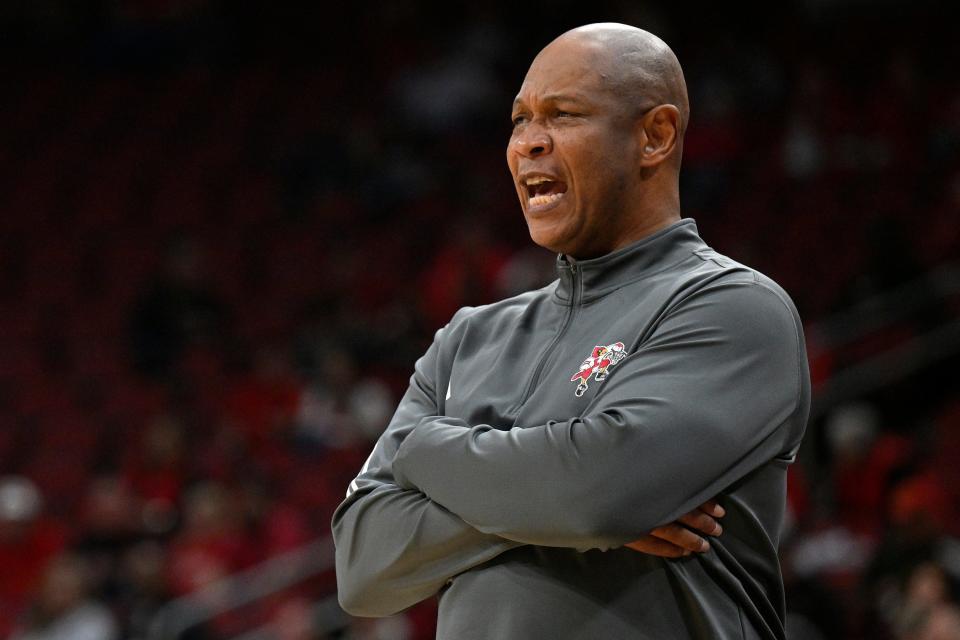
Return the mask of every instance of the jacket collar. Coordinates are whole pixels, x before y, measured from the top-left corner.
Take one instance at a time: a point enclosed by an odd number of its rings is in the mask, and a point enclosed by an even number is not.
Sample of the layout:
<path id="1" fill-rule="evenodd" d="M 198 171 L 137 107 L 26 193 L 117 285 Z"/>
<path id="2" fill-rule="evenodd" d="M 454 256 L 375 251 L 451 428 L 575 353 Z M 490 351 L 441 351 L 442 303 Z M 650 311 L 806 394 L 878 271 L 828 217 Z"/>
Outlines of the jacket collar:
<path id="1" fill-rule="evenodd" d="M 695 221 L 690 218 L 685 218 L 665 228 L 632 244 L 604 256 L 585 260 L 575 260 L 560 253 L 557 258 L 557 267 L 559 282 L 555 290 L 556 298 L 569 305 L 574 298 L 575 283 L 580 291 L 580 302 L 586 302 L 604 295 L 629 283 L 646 277 L 676 264 L 690 256 L 696 250 L 707 247 L 698 234 Z"/>

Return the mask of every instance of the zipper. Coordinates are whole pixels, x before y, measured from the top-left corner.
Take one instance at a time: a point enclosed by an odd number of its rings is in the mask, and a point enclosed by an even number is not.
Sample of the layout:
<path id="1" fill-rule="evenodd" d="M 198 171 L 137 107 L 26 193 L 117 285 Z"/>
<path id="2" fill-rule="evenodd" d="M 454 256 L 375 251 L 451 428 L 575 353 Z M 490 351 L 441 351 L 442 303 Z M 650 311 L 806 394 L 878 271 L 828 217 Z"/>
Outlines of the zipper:
<path id="1" fill-rule="evenodd" d="M 543 353 L 531 377 L 520 401 L 514 408 L 515 412 L 520 410 L 526 403 L 540 379 L 548 359 L 570 326 L 579 306 L 581 295 L 581 280 L 579 266 L 574 263 L 571 267 L 572 283 L 571 304 L 559 331 Z"/>

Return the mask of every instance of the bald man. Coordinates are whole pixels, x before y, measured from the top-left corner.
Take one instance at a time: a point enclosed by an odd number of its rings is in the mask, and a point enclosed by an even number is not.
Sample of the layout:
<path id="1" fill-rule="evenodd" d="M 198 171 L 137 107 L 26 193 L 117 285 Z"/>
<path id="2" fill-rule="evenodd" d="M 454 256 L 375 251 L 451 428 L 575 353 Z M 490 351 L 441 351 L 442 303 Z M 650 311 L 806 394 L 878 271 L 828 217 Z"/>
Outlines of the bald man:
<path id="1" fill-rule="evenodd" d="M 389 615 L 439 592 L 438 639 L 468 639 L 784 638 L 784 596 L 777 555 L 785 503 L 786 473 L 802 438 L 811 398 L 801 322 L 789 297 L 771 279 L 708 248 L 691 219 L 681 219 L 678 179 L 688 108 L 682 69 L 668 46 L 650 33 L 623 25 L 605 24 L 576 28 L 553 41 L 534 59 L 513 105 L 513 126 L 506 156 L 533 242 L 557 253 L 558 280 L 543 288 L 490 305 L 459 310 L 416 366 L 408 391 L 333 520 L 340 602 L 355 615 Z M 699 534 L 719 533 L 713 517 L 725 512 L 722 534 L 703 544 Z"/>

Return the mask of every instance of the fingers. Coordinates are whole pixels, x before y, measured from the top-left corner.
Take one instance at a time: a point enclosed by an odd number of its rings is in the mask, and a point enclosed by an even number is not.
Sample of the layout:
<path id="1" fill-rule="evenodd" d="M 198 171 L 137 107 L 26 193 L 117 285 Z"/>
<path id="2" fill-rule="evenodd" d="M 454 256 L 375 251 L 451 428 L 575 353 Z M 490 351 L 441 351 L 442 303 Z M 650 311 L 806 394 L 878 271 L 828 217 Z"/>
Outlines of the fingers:
<path id="1" fill-rule="evenodd" d="M 636 541 L 626 544 L 625 546 L 639 552 L 666 558 L 676 558 L 690 555 L 692 552 L 665 540 L 652 535 L 648 535 Z"/>
<path id="2" fill-rule="evenodd" d="M 709 550 L 710 546 L 708 541 L 696 533 L 676 523 L 672 523 L 658 528 L 651 531 L 650 535 L 668 542 L 689 552 L 704 552 Z"/>
<path id="3" fill-rule="evenodd" d="M 722 528 L 715 518 L 698 509 L 679 517 L 678 521 L 696 532 L 710 536 L 719 536 L 722 532 Z"/>
<path id="4" fill-rule="evenodd" d="M 653 530 L 647 535 L 625 546 L 639 552 L 666 558 L 675 558 L 687 556 L 693 553 L 702 553 L 710 550 L 710 543 L 704 536 L 718 536 L 724 531 L 717 519 L 725 516 L 725 510 L 714 500 L 710 500 L 694 510 L 680 517 L 677 521 Z"/>
<path id="5" fill-rule="evenodd" d="M 714 500 L 709 500 L 698 508 L 699 510 L 716 518 L 724 517 L 725 513 L 725 509 Z"/>

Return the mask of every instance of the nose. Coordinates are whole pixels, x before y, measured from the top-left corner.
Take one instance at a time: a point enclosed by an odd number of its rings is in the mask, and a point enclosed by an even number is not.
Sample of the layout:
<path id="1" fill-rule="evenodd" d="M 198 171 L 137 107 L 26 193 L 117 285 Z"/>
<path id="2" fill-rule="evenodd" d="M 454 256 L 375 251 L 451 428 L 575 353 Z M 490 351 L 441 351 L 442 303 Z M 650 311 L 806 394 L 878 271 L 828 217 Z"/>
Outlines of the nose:
<path id="1" fill-rule="evenodd" d="M 548 133 L 542 128 L 531 123 L 524 128 L 524 130 L 515 136 L 513 141 L 513 145 L 516 152 L 525 157 L 532 158 L 547 154 L 552 151 L 552 140 Z"/>

